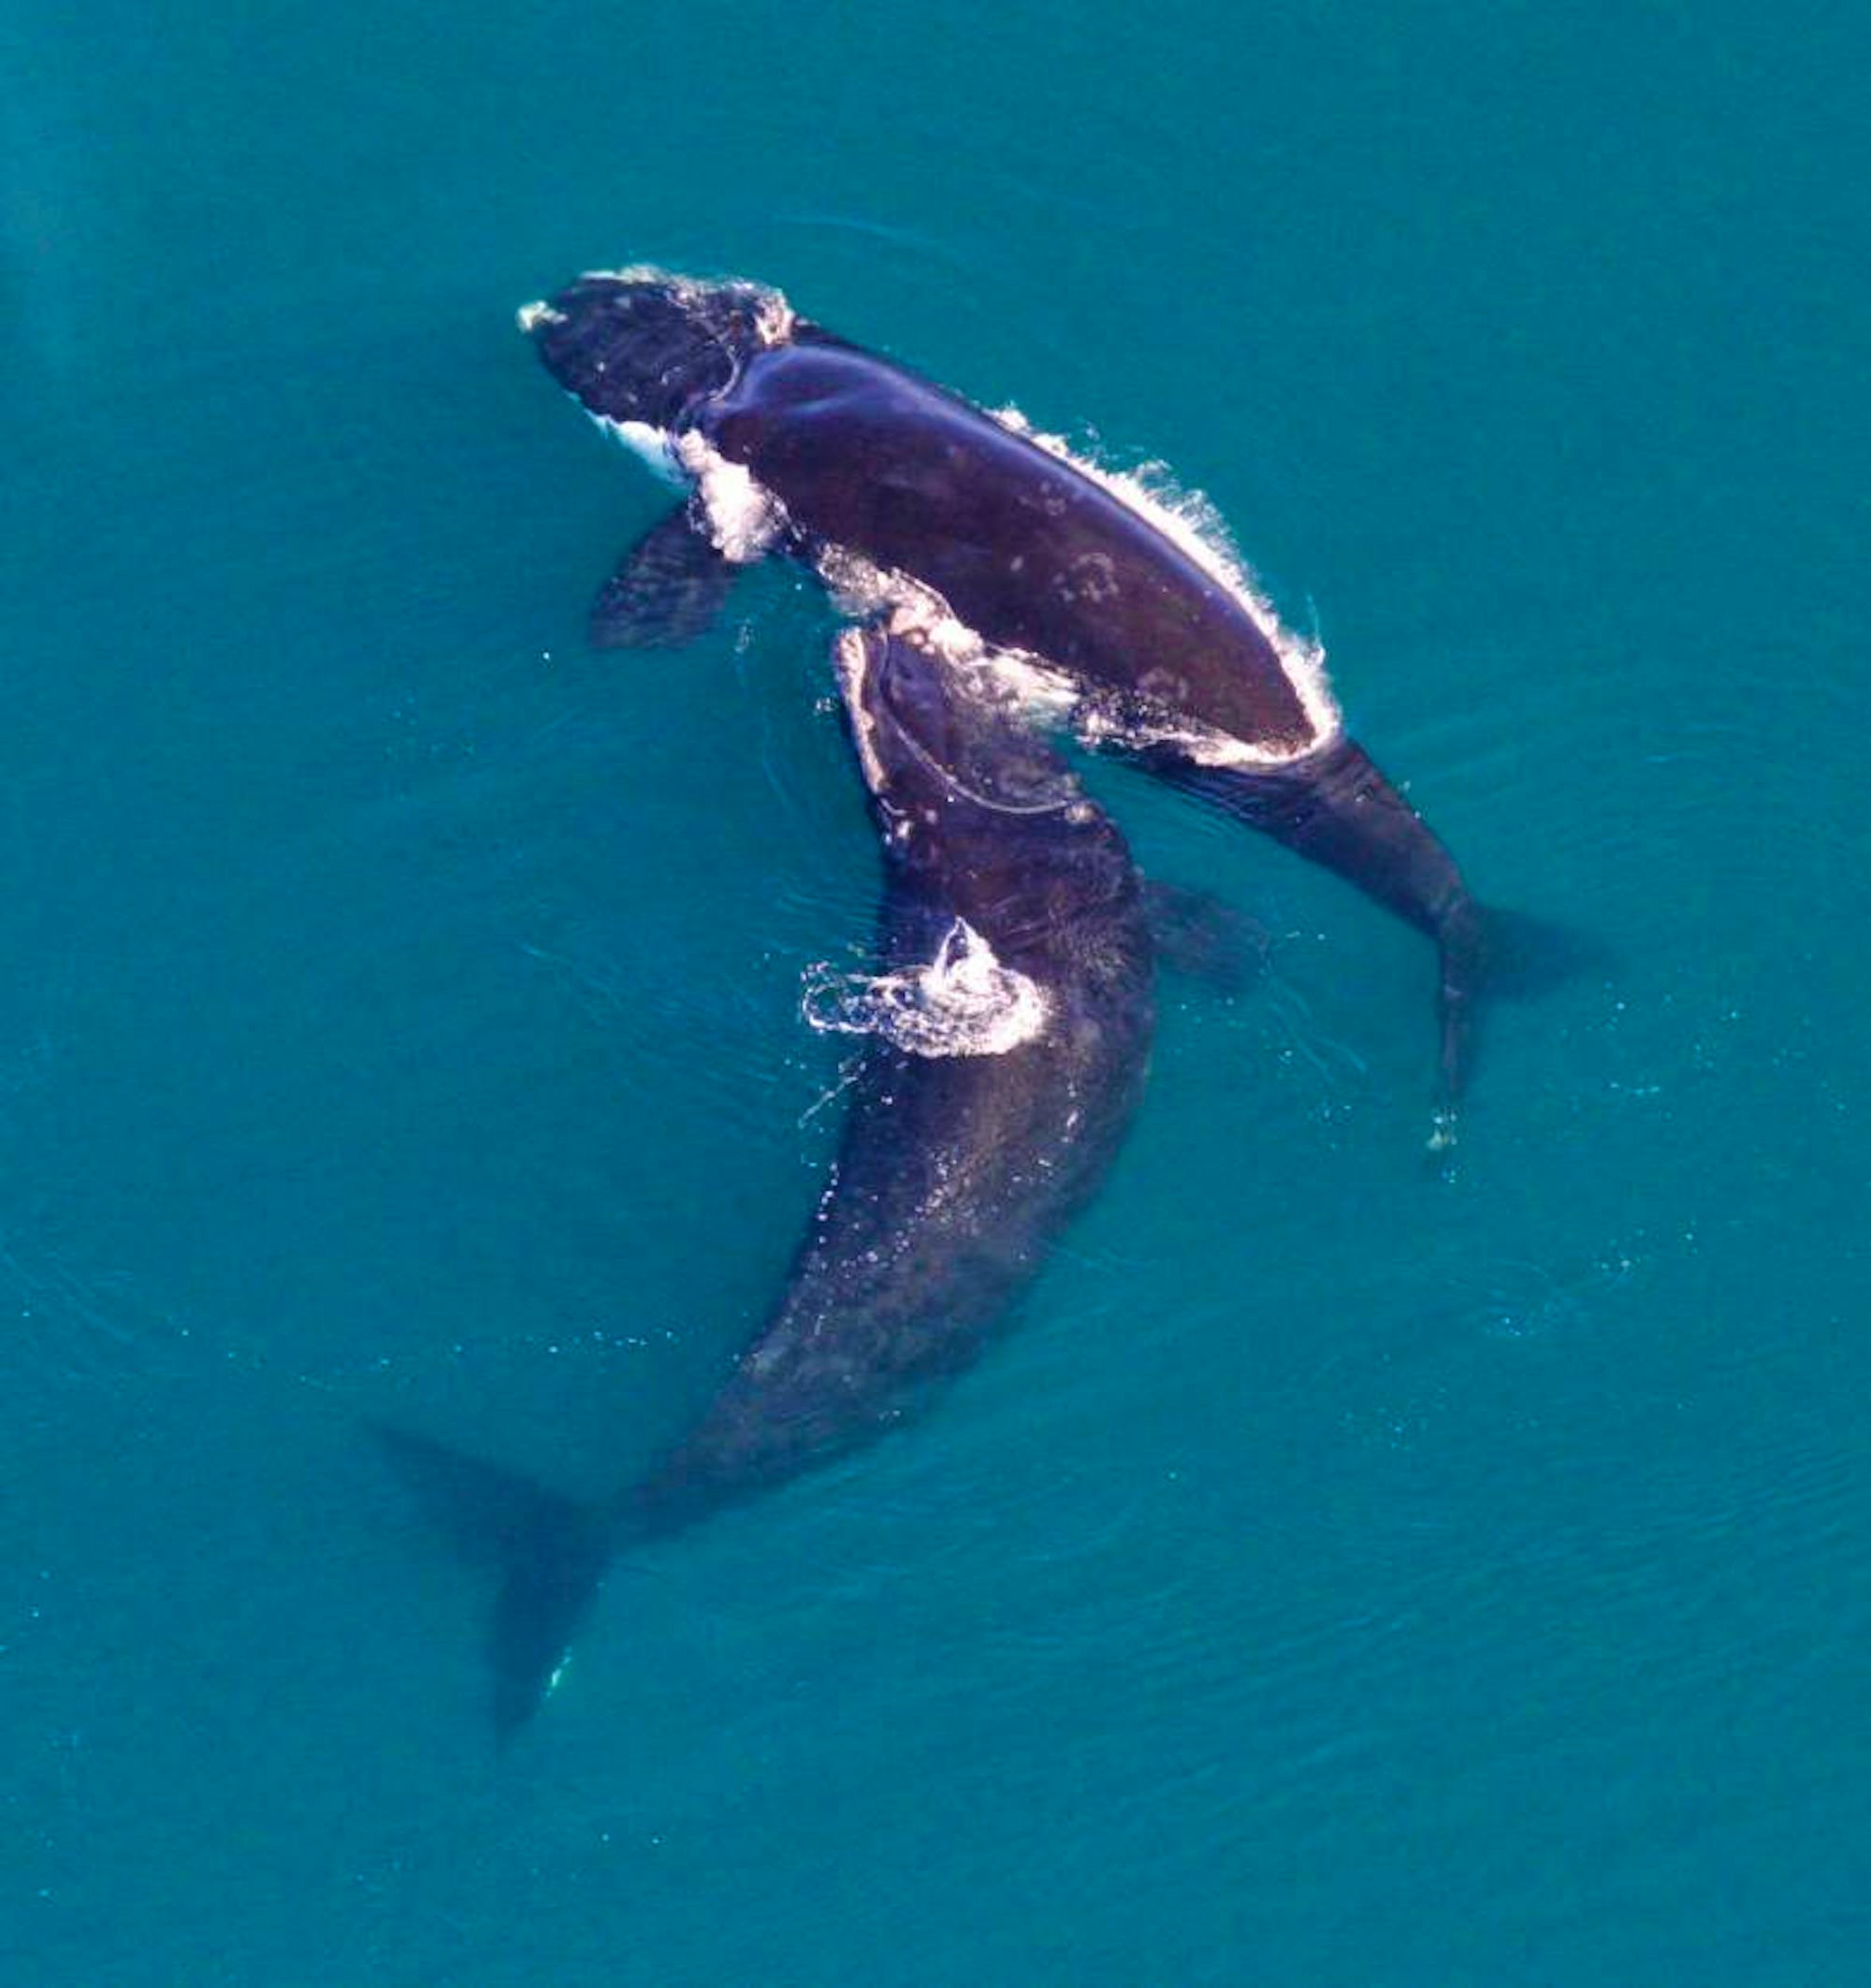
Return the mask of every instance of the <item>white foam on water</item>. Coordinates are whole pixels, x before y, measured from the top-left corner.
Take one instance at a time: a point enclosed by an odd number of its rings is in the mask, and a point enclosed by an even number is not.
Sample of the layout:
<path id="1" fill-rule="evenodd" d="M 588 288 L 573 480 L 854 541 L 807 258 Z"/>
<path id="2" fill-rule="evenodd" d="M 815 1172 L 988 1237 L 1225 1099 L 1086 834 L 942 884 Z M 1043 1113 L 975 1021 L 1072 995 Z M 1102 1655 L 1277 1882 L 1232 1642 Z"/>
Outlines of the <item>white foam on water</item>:
<path id="1" fill-rule="evenodd" d="M 1073 733 L 1090 749 L 1111 745 L 1134 752 L 1168 745 L 1196 764 L 1213 767 L 1235 766 L 1258 770 L 1297 764 L 1323 748 L 1330 740 L 1329 736 L 1289 749 L 1240 739 L 1216 728 L 1166 721 L 1153 724 L 1130 713 L 1117 714 L 1088 701 L 1081 704 L 1072 720 Z"/>
<path id="2" fill-rule="evenodd" d="M 1138 751 L 1160 744 L 1172 745 L 1198 764 L 1257 767 L 1290 764 L 1328 742 L 1331 733 L 1298 751 L 1267 747 L 1211 728 L 1169 722 L 1152 725 L 1128 713 L 1120 716 L 1098 702 L 1095 692 L 1033 652 L 994 646 L 954 614 L 943 597 L 909 574 L 879 567 L 847 546 L 823 547 L 817 568 L 840 611 L 862 622 L 879 622 L 893 635 L 910 637 L 934 651 L 946 664 L 976 678 L 983 694 L 1008 701 L 1025 720 L 1042 728 L 1068 725 L 1084 745 L 1094 748 L 1110 744 Z M 846 701 L 860 736 L 860 751 L 874 790 L 881 777 L 868 750 L 859 703 L 847 679 Z M 841 674 L 851 669 L 841 640 L 839 658 Z M 861 646 L 851 652 L 861 662 Z"/>
<path id="3" fill-rule="evenodd" d="M 980 635 L 956 616 L 941 594 L 904 572 L 878 566 L 855 549 L 837 544 L 823 545 L 814 564 L 839 611 L 856 621 L 881 623 L 892 634 L 910 637 L 950 663 L 962 664 L 977 659 L 984 647 Z"/>
<path id="4" fill-rule="evenodd" d="M 645 464 L 661 480 L 682 489 L 689 487 L 689 479 L 675 455 L 674 441 L 668 431 L 640 421 L 623 421 L 587 410 L 599 428 Z"/>
<path id="5" fill-rule="evenodd" d="M 748 564 L 765 556 L 785 530 L 785 513 L 777 499 L 759 482 L 746 466 L 730 461 L 698 430 L 689 430 L 673 438 L 673 459 L 695 485 L 713 543 L 729 561 Z"/>
<path id="6" fill-rule="evenodd" d="M 1001 964 L 987 940 L 965 920 L 957 917 L 944 936 L 934 961 L 879 975 L 846 972 L 820 962 L 807 968 L 802 981 L 801 1013 L 807 1024 L 817 1032 L 879 1036 L 905 1052 L 929 1057 L 999 1055 L 1041 1036 L 1052 1011 L 1047 994 L 1035 979 Z"/>
<path id="7" fill-rule="evenodd" d="M 978 658 L 965 666 L 976 675 L 980 692 L 1009 704 L 1025 718 L 1037 724 L 1058 725 L 1069 721 L 1081 704 L 1083 690 L 1070 676 L 1030 652 L 982 645 Z"/>
<path id="8" fill-rule="evenodd" d="M 856 621 L 879 624 L 892 635 L 911 640 L 974 682 L 978 693 L 1011 704 L 1015 710 L 1035 723 L 1063 723 L 1079 706 L 1083 690 L 1070 676 L 1031 652 L 994 646 L 958 617 L 940 593 L 902 571 L 881 567 L 847 546 L 828 545 L 821 550 L 815 566 L 839 611 Z M 838 662 L 842 674 L 862 665 L 861 644 L 848 660 L 841 638 Z M 847 677 L 847 702 L 856 718 L 859 706 Z"/>
<path id="9" fill-rule="evenodd" d="M 876 747 L 873 722 L 865 708 L 863 694 L 863 673 L 869 664 L 863 636 L 859 629 L 849 628 L 840 631 L 834 643 L 834 665 L 867 788 L 875 794 L 882 793 L 886 781 L 886 772 Z"/>

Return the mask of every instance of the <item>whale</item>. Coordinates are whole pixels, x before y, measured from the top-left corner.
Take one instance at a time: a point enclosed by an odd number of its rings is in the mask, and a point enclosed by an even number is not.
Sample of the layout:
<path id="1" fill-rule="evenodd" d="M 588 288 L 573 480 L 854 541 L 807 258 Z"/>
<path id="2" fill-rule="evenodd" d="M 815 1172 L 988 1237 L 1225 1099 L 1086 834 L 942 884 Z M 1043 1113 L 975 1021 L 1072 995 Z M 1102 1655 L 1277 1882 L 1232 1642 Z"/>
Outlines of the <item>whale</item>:
<path id="1" fill-rule="evenodd" d="M 683 1437 L 613 1499 L 585 1503 L 405 1429 L 378 1427 L 394 1462 L 466 1556 L 493 1568 L 498 1588 L 488 1642 L 496 1732 L 517 1732 L 550 1691 L 610 1569 L 621 1555 L 849 1454 L 907 1421 L 1002 1330 L 1056 1237 L 1091 1197 L 1121 1144 L 1140 1098 L 1153 1030 L 1155 953 L 1146 892 L 1122 835 L 1000 682 L 947 657 L 918 635 L 875 625 L 841 631 L 834 650 L 844 717 L 877 835 L 883 873 L 873 970 L 814 987 L 817 1018 L 858 1041 L 835 1157 L 772 1309 Z"/>
<path id="2" fill-rule="evenodd" d="M 600 424 L 684 491 L 684 501 L 633 544 L 598 595 L 590 627 L 601 646 L 678 646 L 710 625 L 738 569 L 772 553 L 804 561 L 857 614 L 917 605 L 958 626 L 988 651 L 1029 664 L 1066 687 L 1080 734 L 1347 880 L 1433 941 L 1439 964 L 1432 1150 L 1451 1146 L 1474 1055 L 1481 994 L 1538 992 L 1555 977 L 1556 949 L 1535 921 L 1481 907 L 1444 844 L 1343 727 L 1318 650 L 1287 631 L 1214 533 L 1192 530 L 1172 510 L 1031 432 L 1016 415 L 992 414 L 892 360 L 848 342 L 797 313 L 780 292 L 748 281 L 705 282 L 646 267 L 588 273 L 518 315 L 548 371 Z"/>

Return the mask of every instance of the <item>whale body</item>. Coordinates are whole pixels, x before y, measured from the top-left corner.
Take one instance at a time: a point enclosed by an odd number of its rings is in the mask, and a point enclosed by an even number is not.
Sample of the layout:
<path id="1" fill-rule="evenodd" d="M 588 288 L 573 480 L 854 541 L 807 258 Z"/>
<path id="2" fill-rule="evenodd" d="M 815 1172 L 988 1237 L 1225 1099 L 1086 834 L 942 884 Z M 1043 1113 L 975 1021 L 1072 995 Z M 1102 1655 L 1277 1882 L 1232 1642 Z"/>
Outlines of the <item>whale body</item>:
<path id="1" fill-rule="evenodd" d="M 586 1506 L 401 1430 L 379 1429 L 397 1461 L 466 1553 L 495 1563 L 500 1584 L 490 1638 L 496 1727 L 509 1734 L 540 1704 L 616 1558 L 881 1437 L 979 1355 L 1116 1153 L 1140 1095 L 1154 1021 L 1153 950 L 1140 880 L 1121 834 L 1001 692 L 912 640 L 875 627 L 843 631 L 834 651 L 845 713 L 884 860 L 875 972 L 843 993 L 837 1017 L 863 1036 L 833 1169 L 772 1311 L 686 1437 L 612 1502 Z"/>
<path id="2" fill-rule="evenodd" d="M 1534 992 L 1545 969 L 1530 957 L 1533 922 L 1482 910 L 1445 847 L 1358 745 L 1344 733 L 1317 654 L 1294 638 L 1226 560 L 1095 471 L 899 364 L 849 343 L 798 315 L 777 292 L 746 282 L 709 283 L 646 268 L 588 274 L 519 315 L 548 370 L 596 419 L 692 493 L 631 549 L 600 597 L 592 630 L 602 644 L 680 644 L 707 624 L 737 567 L 772 551 L 804 559 L 860 611 L 919 595 L 991 649 L 1037 662 L 1072 685 L 1084 734 L 1344 878 L 1433 940 L 1440 959 L 1436 1147 L 1450 1143 L 1471 1065 L 1480 992 Z"/>

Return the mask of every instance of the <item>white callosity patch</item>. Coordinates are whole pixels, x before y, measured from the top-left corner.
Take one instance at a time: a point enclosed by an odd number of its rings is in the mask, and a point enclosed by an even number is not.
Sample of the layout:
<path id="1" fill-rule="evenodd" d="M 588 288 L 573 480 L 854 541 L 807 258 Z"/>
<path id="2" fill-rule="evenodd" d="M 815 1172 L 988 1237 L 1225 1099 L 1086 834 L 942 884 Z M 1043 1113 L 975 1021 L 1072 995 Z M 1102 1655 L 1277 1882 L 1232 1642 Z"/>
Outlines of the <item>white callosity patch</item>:
<path id="1" fill-rule="evenodd" d="M 756 328 L 764 345 L 771 347 L 790 341 L 796 316 L 786 296 L 776 288 L 742 278 L 710 282 L 678 274 L 645 262 L 616 269 L 594 269 L 582 272 L 580 281 L 660 285 L 684 305 L 696 303 L 728 290 L 753 300 Z M 537 311 L 542 306 L 528 306 L 527 311 Z"/>
<path id="2" fill-rule="evenodd" d="M 731 559 L 748 560 L 763 556 L 784 521 L 776 499 L 756 486 L 748 472 L 724 461 L 697 435 L 677 436 L 644 422 L 617 420 L 593 413 L 597 425 L 641 458 L 657 476 L 682 488 L 693 482 L 700 489 L 718 547 Z M 781 291 L 738 278 L 726 285 L 711 284 L 644 263 L 618 269 L 585 271 L 581 280 L 660 284 L 685 304 L 697 304 L 726 286 L 751 301 L 755 329 L 762 346 L 771 348 L 790 341 L 796 315 Z M 516 314 L 520 331 L 530 336 L 541 325 L 566 323 L 566 313 L 545 299 L 524 305 Z"/>
<path id="3" fill-rule="evenodd" d="M 819 1032 L 878 1035 L 905 1052 L 929 1057 L 1001 1055 L 1039 1037 L 1046 1027 L 1051 1007 L 1044 989 L 1031 978 L 1001 965 L 988 942 L 964 919 L 957 918 L 944 936 L 933 962 L 876 976 L 840 971 L 822 962 L 805 970 L 800 1009 L 807 1024 Z"/>

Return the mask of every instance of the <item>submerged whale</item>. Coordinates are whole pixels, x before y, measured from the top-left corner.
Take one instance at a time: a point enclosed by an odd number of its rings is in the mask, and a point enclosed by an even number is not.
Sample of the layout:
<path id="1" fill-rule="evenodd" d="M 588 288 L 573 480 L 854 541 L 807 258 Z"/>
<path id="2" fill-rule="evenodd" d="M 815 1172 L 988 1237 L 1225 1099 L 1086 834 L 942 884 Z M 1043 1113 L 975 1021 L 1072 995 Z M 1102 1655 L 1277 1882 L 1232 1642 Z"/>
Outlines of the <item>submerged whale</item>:
<path id="1" fill-rule="evenodd" d="M 747 282 L 705 283 L 646 268 L 588 275 L 519 314 L 549 371 L 602 423 L 693 493 L 630 552 L 597 601 L 592 631 L 601 644 L 679 644 L 707 625 L 737 566 L 775 550 L 803 559 L 857 609 L 913 598 L 950 616 L 990 649 L 1041 664 L 1074 687 L 1083 733 L 1345 878 L 1434 940 L 1440 953 L 1438 1146 L 1449 1142 L 1471 1061 L 1476 995 L 1497 972 L 1504 920 L 1481 909 L 1443 845 L 1341 725 L 1317 651 L 1295 640 L 1215 546 L 1023 428 L 797 316 L 777 292 Z"/>
<path id="2" fill-rule="evenodd" d="M 774 1309 L 689 1434 L 644 1478 L 605 1505 L 585 1506 L 400 1430 L 380 1429 L 398 1462 L 466 1552 L 495 1561 L 500 1585 L 491 1635 L 497 1727 L 511 1734 L 542 1701 L 616 1557 L 875 1439 L 902 1420 L 934 1385 L 973 1360 L 1042 1260 L 1048 1242 L 1090 1196 L 1121 1141 L 1139 1096 L 1153 1028 L 1153 952 L 1141 882 L 1120 834 L 998 689 L 907 637 L 875 627 L 843 631 L 834 651 L 845 712 L 884 855 L 877 972 L 836 997 L 834 1023 L 865 1035 L 834 1168 Z"/>

